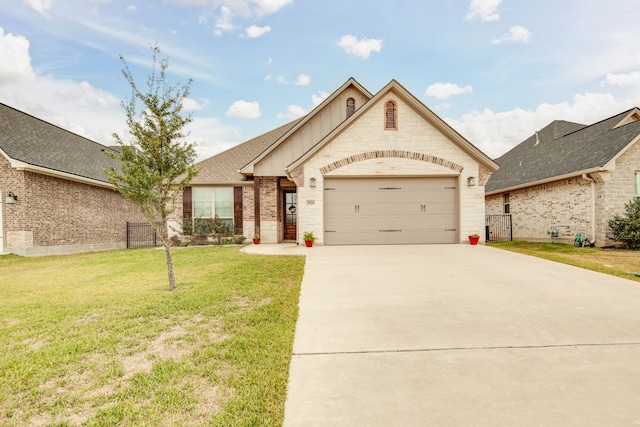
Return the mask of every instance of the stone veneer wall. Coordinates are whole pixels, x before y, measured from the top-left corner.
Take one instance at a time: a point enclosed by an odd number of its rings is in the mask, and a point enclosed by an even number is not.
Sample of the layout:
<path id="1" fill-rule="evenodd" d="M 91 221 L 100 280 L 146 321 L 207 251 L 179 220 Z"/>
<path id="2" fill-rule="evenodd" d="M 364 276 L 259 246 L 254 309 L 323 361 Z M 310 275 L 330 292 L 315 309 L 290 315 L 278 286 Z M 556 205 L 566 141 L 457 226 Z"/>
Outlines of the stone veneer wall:
<path id="1" fill-rule="evenodd" d="M 323 198 L 324 178 L 332 176 L 459 176 L 459 242 L 468 242 L 467 235 L 477 233 L 483 235 L 485 207 L 484 202 L 484 185 L 467 186 L 467 178 L 473 176 L 478 184 L 486 179 L 487 171 L 483 171 L 481 176 L 479 164 L 401 100 L 390 94 L 360 117 L 356 122 L 304 164 L 304 172 L 293 171 L 304 176 L 305 184 L 312 178 L 316 178 L 316 187 L 301 186 L 298 181 L 299 231 L 313 231 L 319 244 L 323 243 L 324 220 L 323 215 Z M 398 102 L 398 130 L 384 130 L 384 102 L 392 98 Z M 369 156 L 365 154 L 379 151 L 389 152 L 388 156 Z M 363 160 L 350 162 L 344 160 L 353 156 Z"/>
<path id="2" fill-rule="evenodd" d="M 146 222 L 142 214 L 125 198 L 113 190 L 35 173 L 13 170 L 6 159 L 0 157 L 0 187 L 4 193 L 2 198 L 3 212 L 4 251 L 25 255 L 41 255 L 117 248 L 126 247 L 126 222 Z M 9 190 L 18 195 L 18 203 L 6 205 L 4 197 Z"/>
<path id="3" fill-rule="evenodd" d="M 594 176 L 597 182 L 597 188 L 596 207 L 597 217 L 596 226 L 598 239 L 600 240 L 600 246 L 606 246 L 615 245 L 614 241 L 607 239 L 609 232 L 608 222 L 616 214 L 625 214 L 625 204 L 632 200 L 635 196 L 635 173 L 640 171 L 640 144 L 637 142 L 615 161 L 615 167 L 610 169 L 608 173 L 601 173 Z"/>

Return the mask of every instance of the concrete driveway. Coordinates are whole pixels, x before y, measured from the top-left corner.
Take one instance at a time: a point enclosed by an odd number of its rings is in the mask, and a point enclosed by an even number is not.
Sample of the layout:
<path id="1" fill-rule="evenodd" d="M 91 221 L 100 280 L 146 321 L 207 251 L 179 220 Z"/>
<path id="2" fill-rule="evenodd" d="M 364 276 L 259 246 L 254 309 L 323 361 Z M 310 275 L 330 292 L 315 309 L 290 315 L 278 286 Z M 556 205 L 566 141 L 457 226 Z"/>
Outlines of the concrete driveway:
<path id="1" fill-rule="evenodd" d="M 619 426 L 640 426 L 640 283 L 483 246 L 455 245 L 420 245 L 416 246 L 375 246 L 315 247 L 308 250 L 287 396 L 284 426 Z"/>

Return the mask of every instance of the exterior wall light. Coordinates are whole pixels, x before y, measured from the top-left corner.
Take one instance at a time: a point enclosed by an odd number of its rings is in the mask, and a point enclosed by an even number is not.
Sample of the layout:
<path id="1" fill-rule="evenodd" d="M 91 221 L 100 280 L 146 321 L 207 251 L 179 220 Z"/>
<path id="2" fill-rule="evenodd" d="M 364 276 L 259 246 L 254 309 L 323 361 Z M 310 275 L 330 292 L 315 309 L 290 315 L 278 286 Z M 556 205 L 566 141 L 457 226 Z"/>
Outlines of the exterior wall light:
<path id="1" fill-rule="evenodd" d="M 311 188 L 315 188 L 316 186 L 316 178 L 312 178 L 314 177 L 310 178 L 309 185 Z"/>
<path id="2" fill-rule="evenodd" d="M 13 192 L 8 192 L 8 193 L 5 200 L 6 204 L 14 204 L 17 202 L 18 198 Z"/>
<path id="3" fill-rule="evenodd" d="M 475 183 L 476 177 L 472 176 L 471 176 L 467 178 L 467 185 L 470 186 L 474 186 L 477 184 Z"/>

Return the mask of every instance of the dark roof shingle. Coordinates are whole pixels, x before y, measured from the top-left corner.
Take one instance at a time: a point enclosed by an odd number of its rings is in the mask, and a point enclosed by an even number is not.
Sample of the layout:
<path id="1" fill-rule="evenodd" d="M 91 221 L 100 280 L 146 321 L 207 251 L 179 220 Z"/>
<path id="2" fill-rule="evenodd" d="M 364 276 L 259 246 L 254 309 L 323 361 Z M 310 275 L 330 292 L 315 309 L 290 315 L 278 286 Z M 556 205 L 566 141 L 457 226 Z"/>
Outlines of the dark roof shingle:
<path id="1" fill-rule="evenodd" d="M 111 150 L 110 148 L 15 109 L 4 104 L 0 103 L 0 147 L 10 158 L 30 165 L 104 182 L 108 181 L 103 169 L 117 165 L 117 161 L 104 155 L 103 151 Z"/>
<path id="2" fill-rule="evenodd" d="M 277 141 L 300 121 L 305 117 L 302 117 L 231 148 L 225 151 L 204 160 L 195 165 L 200 169 L 200 173 L 192 180 L 192 184 L 231 183 L 244 181 L 247 179 L 238 171 L 243 167 L 256 158 Z"/>
<path id="3" fill-rule="evenodd" d="M 628 115 L 631 109 L 589 126 L 565 121 L 555 121 L 521 143 L 495 161 L 500 165 L 500 169 L 493 173 L 484 190 L 489 193 L 522 186 L 528 184 L 597 168 L 604 166 L 640 134 L 640 120 L 615 128 L 614 127 Z"/>

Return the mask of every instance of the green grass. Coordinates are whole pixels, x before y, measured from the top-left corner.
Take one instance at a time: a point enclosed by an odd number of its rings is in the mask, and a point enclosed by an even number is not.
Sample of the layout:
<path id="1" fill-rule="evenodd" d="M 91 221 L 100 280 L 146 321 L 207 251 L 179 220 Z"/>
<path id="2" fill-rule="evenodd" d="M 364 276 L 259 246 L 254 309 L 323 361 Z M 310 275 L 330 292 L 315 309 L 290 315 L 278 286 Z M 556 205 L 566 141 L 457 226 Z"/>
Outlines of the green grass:
<path id="1" fill-rule="evenodd" d="M 504 242 L 488 243 L 489 246 L 521 253 L 571 265 L 582 268 L 632 280 L 640 281 L 640 278 L 631 272 L 640 273 L 640 251 L 617 249 L 603 249 L 592 247 L 581 248 L 571 245 L 558 243 L 513 241 L 515 242 Z"/>
<path id="2" fill-rule="evenodd" d="M 108 425 L 143 426 L 164 425 L 275 426 L 282 425 L 288 375 L 304 257 L 274 257 L 242 254 L 236 247 L 209 247 L 173 250 L 178 289 L 169 293 L 163 250 L 145 249 L 40 258 L 0 256 L 0 426 L 39 425 Z"/>

